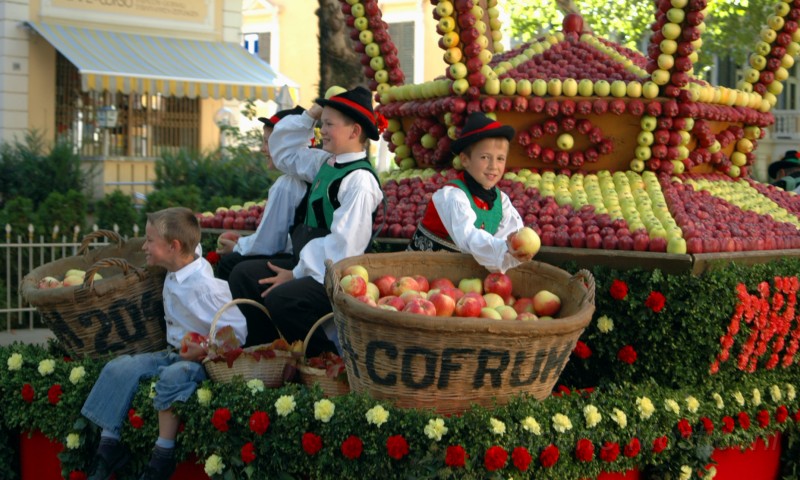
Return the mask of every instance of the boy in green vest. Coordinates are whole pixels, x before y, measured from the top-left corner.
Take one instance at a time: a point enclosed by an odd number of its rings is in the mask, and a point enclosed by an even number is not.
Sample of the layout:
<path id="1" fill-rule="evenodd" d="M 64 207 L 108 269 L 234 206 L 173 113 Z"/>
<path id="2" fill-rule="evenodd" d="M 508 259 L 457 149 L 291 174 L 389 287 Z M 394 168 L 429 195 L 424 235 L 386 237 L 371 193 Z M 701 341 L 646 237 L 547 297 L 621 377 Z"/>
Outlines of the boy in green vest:
<path id="1" fill-rule="evenodd" d="M 305 220 L 292 228 L 291 236 L 294 259 L 248 260 L 237 265 L 230 274 L 229 281 L 233 298 L 248 298 L 262 301 L 270 313 L 272 324 L 256 308 L 240 307 L 248 322 L 248 345 L 255 345 L 269 342 L 278 337 L 271 324 L 276 326 L 290 342 L 303 339 L 312 325 L 322 316 L 333 310 L 323 286 L 326 258 L 335 261 L 364 253 L 370 246 L 374 216 L 384 197 L 377 176 L 367 157 L 365 146 L 367 139 L 377 140 L 387 121 L 373 111 L 371 93 L 362 86 L 327 98 L 317 99 L 315 105 L 301 115 L 288 116 L 275 126 L 270 139 L 270 150 L 275 167 L 311 184 L 305 204 Z M 330 321 L 324 332 L 318 330 L 312 337 L 307 350 L 309 356 L 338 349 L 335 328 Z M 322 149 L 307 148 L 317 120 L 321 122 Z"/>

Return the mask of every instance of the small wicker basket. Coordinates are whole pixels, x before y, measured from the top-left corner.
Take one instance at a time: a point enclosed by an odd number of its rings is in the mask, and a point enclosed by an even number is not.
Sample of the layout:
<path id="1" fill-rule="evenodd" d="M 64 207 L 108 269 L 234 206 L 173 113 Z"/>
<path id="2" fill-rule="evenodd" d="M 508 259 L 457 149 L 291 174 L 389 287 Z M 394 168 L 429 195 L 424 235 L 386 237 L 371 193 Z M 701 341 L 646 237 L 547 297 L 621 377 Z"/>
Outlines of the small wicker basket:
<path id="1" fill-rule="evenodd" d="M 339 337 L 344 353 L 350 387 L 355 392 L 368 392 L 373 398 L 391 400 L 399 407 L 431 408 L 445 414 L 462 412 L 474 404 L 490 407 L 495 404 L 504 404 L 516 395 L 527 394 L 541 400 L 549 396 L 579 337 L 591 320 L 594 310 L 594 277 L 584 269 L 574 276 L 554 266 L 536 261 L 528 262 L 508 271 L 516 296 L 531 296 L 540 290 L 547 289 L 559 296 L 563 302 L 558 319 L 543 321 L 502 321 L 479 318 L 437 317 L 378 309 L 359 301 L 341 290 L 340 281 L 344 269 L 353 265 L 365 266 L 372 278 L 388 274 L 396 277 L 422 275 L 430 278 L 445 277 L 456 283 L 463 278 L 484 277 L 489 273 L 468 254 L 436 252 L 402 252 L 356 256 L 327 264 L 325 286 L 331 299 Z"/>
<path id="2" fill-rule="evenodd" d="M 258 345 L 244 348 L 242 353 L 230 364 L 223 358 L 211 359 L 207 358 L 202 362 L 209 377 L 216 382 L 228 383 L 235 377 L 240 376 L 245 380 L 260 379 L 266 387 L 274 388 L 279 387 L 292 378 L 296 372 L 296 355 L 289 351 L 273 350 L 274 356 L 268 359 L 265 355 L 253 354 L 260 350 L 264 350 L 267 345 Z M 223 312 L 234 305 L 244 304 L 251 305 L 259 309 L 271 320 L 268 310 L 261 303 L 248 299 L 241 298 L 233 300 L 223 305 L 213 318 L 209 335 L 209 341 L 212 345 L 216 337 L 217 323 Z M 282 333 L 275 327 L 281 339 L 285 339 Z"/>
<path id="3" fill-rule="evenodd" d="M 142 247 L 144 239 L 136 238 L 126 241 L 113 231 L 101 230 L 84 236 L 77 255 L 56 260 L 34 269 L 23 278 L 21 290 L 26 301 L 37 309 L 44 321 L 67 351 L 76 356 L 97 357 L 108 353 L 117 355 L 161 350 L 166 347 L 162 294 L 165 270 L 159 267 L 145 267 L 146 259 Z M 45 289 L 39 289 L 39 281 L 48 276 L 61 277 L 69 269 L 79 269 L 87 271 L 82 285 Z M 89 250 L 91 242 L 104 236 L 114 243 Z M 98 272 L 104 277 L 101 281 L 94 281 Z"/>
<path id="4" fill-rule="evenodd" d="M 350 389 L 346 379 L 331 378 L 327 374 L 326 370 L 309 366 L 307 363 L 306 350 L 311 337 L 316 330 L 325 323 L 333 318 L 333 313 L 329 313 L 320 318 L 311 328 L 304 339 L 302 360 L 298 368 L 300 381 L 305 385 L 312 386 L 316 383 L 318 383 L 326 397 L 340 396 L 349 393 Z"/>

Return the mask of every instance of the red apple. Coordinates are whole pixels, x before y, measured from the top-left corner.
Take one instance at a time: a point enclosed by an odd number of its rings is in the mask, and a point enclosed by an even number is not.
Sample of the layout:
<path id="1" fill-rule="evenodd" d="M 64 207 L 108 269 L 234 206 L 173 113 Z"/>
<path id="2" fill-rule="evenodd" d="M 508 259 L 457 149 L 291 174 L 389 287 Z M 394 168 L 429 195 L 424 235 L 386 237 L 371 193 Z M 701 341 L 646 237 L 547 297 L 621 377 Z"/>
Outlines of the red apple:
<path id="1" fill-rule="evenodd" d="M 535 321 L 539 320 L 539 317 L 534 314 L 535 313 L 529 312 L 522 312 L 517 314 L 516 320 L 523 321 Z"/>
<path id="2" fill-rule="evenodd" d="M 378 306 L 386 305 L 394 307 L 396 310 L 401 311 L 405 307 L 405 303 L 400 297 L 392 295 L 382 297 L 376 302 Z"/>
<path id="3" fill-rule="evenodd" d="M 392 295 L 400 296 L 404 292 L 409 290 L 418 291 L 421 289 L 418 283 L 413 277 L 408 276 L 404 276 L 399 278 L 393 283 L 392 288 Z"/>
<path id="4" fill-rule="evenodd" d="M 553 316 L 560 310 L 561 304 L 560 298 L 555 294 L 547 290 L 541 290 L 534 295 L 533 302 L 534 313 L 541 317 L 544 316 Z"/>
<path id="5" fill-rule="evenodd" d="M 342 273 L 344 275 L 356 275 L 360 276 L 367 282 L 369 282 L 369 275 L 367 269 L 361 265 L 352 265 L 345 268 Z"/>
<path id="6" fill-rule="evenodd" d="M 340 281 L 340 286 L 344 292 L 354 297 L 365 295 L 367 291 L 367 283 L 361 276 L 355 275 L 345 275 Z"/>
<path id="7" fill-rule="evenodd" d="M 494 293 L 503 298 L 505 303 L 512 294 L 512 282 L 510 277 L 504 273 L 494 272 L 488 275 L 484 280 L 483 285 L 484 291 L 488 293 Z"/>
<path id="8" fill-rule="evenodd" d="M 416 298 L 407 303 L 406 304 L 402 311 L 405 312 L 425 315 L 430 316 L 436 316 L 437 313 L 436 308 L 433 303 L 427 300 L 420 297 L 421 298 Z"/>
<path id="9" fill-rule="evenodd" d="M 396 280 L 395 276 L 389 275 L 384 275 L 375 280 L 375 284 L 378 288 L 380 293 L 380 297 L 384 297 L 392 294 L 393 289 L 393 285 Z"/>
<path id="10" fill-rule="evenodd" d="M 421 275 L 416 275 L 412 277 L 417 281 L 417 282 L 419 286 L 419 291 L 424 292 L 430 291 L 430 287 L 429 282 L 427 278 Z"/>
<path id="11" fill-rule="evenodd" d="M 436 312 L 436 316 L 446 317 L 452 316 L 455 310 L 456 302 L 453 298 L 440 291 L 436 291 L 427 298 L 435 306 Z"/>
<path id="12" fill-rule="evenodd" d="M 232 241 L 235 244 L 240 237 L 239 233 L 232 231 L 226 231 L 221 233 L 218 237 L 217 242 L 217 249 L 223 249 L 223 243 L 220 241 L 224 239 Z"/>
<path id="13" fill-rule="evenodd" d="M 517 232 L 513 234 L 510 242 L 512 250 L 516 252 L 520 252 L 526 255 L 535 255 L 539 250 L 541 246 L 541 241 L 537 233 L 531 227 L 524 227 Z"/>
<path id="14" fill-rule="evenodd" d="M 440 289 L 444 287 L 456 288 L 455 284 L 448 278 L 441 277 L 434 279 L 430 282 L 430 289 Z"/>
<path id="15" fill-rule="evenodd" d="M 528 297 L 519 297 L 512 307 L 516 310 L 518 314 L 525 312 L 533 313 L 534 311 L 532 298 Z"/>
<path id="16" fill-rule="evenodd" d="M 357 300 L 367 304 L 371 306 L 376 307 L 377 305 L 374 299 L 370 296 L 365 294 L 366 295 L 361 295 L 356 297 Z"/>

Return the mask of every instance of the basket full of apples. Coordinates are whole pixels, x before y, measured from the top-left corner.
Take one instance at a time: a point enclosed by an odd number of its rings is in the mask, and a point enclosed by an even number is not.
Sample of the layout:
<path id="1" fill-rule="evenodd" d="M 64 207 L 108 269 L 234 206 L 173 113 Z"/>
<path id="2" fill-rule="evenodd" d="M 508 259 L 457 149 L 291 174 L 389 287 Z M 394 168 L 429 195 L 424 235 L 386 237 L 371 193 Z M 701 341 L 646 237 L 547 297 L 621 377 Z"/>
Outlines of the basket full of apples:
<path id="1" fill-rule="evenodd" d="M 464 412 L 472 404 L 487 406 L 505 403 L 516 395 L 527 394 L 541 400 L 549 396 L 579 337 L 591 320 L 594 310 L 594 277 L 585 269 L 574 275 L 552 265 L 536 261 L 527 262 L 504 273 L 490 273 L 467 254 L 436 252 L 402 252 L 362 255 L 327 264 L 325 287 L 330 296 L 351 390 L 366 392 L 375 398 L 392 400 L 400 407 L 432 408 L 444 414 Z"/>

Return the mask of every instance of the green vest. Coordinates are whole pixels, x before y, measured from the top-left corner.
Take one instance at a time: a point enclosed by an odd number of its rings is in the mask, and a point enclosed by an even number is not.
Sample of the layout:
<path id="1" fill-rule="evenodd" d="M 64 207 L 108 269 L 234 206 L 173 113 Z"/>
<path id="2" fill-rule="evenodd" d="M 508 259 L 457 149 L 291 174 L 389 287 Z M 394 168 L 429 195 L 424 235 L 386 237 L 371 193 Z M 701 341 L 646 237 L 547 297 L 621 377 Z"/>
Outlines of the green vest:
<path id="1" fill-rule="evenodd" d="M 313 181 L 307 204 L 307 212 L 304 224 L 314 228 L 325 228 L 330 230 L 334 211 L 339 205 L 337 197 L 340 184 L 343 178 L 353 171 L 361 169 L 367 170 L 380 182 L 370 162 L 365 159 L 330 167 L 325 161 Z"/>
<path id="2" fill-rule="evenodd" d="M 477 206 L 472 195 L 469 190 L 464 181 L 458 179 L 454 179 L 447 183 L 458 187 L 464 191 L 470 202 L 471 206 L 477 217 L 474 226 L 477 228 L 482 229 L 493 235 L 497 232 L 503 216 L 501 194 L 498 188 L 494 187 L 497 191 L 497 198 L 490 210 L 485 210 Z"/>

